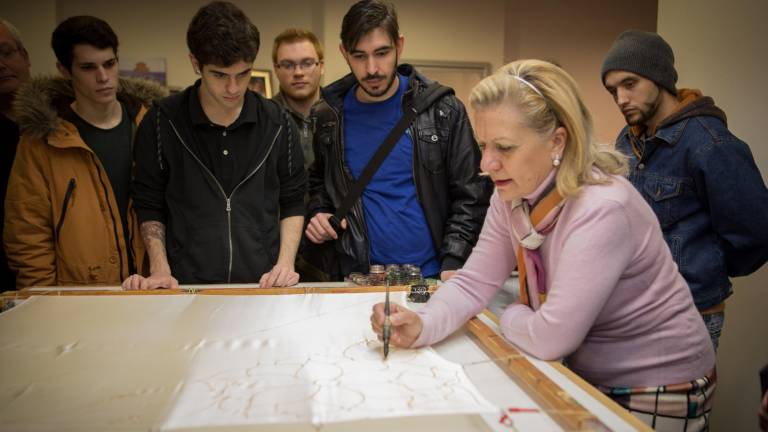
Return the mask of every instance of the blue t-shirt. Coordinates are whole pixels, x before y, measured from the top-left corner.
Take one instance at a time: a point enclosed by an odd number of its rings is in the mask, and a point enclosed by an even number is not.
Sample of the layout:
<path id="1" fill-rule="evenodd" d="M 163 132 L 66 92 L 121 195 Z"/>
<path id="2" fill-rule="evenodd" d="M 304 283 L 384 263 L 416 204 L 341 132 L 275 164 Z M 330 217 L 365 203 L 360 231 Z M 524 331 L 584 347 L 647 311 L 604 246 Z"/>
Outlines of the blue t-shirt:
<path id="1" fill-rule="evenodd" d="M 362 199 L 370 243 L 371 264 L 415 264 L 420 266 L 424 275 L 437 275 L 440 269 L 435 248 L 425 216 L 418 200 L 413 175 L 413 140 L 408 129 L 381 165 L 363 192 Z M 399 87 L 397 93 L 385 101 L 373 103 L 361 103 L 355 96 L 357 85 L 346 94 L 344 101 L 344 119 L 345 161 L 356 180 L 378 148 L 402 115 L 402 99 L 408 84 L 408 77 L 399 74 Z"/>

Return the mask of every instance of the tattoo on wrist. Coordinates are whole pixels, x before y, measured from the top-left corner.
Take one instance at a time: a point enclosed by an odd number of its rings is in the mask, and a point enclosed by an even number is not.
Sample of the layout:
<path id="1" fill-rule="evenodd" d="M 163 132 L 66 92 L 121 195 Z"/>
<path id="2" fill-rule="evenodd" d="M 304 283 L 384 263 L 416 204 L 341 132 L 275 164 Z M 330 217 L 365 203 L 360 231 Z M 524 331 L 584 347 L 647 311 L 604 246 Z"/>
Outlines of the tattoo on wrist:
<path id="1" fill-rule="evenodd" d="M 151 239 L 155 239 L 161 242 L 162 246 L 165 247 L 165 226 L 163 223 L 155 221 L 151 221 L 142 223 L 140 229 L 143 240 L 148 244 Z"/>

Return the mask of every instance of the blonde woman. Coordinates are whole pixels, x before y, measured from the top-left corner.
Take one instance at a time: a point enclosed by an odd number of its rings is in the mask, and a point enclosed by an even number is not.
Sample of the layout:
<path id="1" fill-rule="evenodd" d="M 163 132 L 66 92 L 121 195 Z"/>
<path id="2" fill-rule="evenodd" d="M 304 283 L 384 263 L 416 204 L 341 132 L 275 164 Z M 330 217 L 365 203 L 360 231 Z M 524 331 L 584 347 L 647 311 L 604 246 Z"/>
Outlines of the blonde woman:
<path id="1" fill-rule="evenodd" d="M 673 261 L 654 213 L 624 176 L 627 161 L 618 153 L 593 142 L 592 120 L 572 78 L 556 65 L 536 60 L 520 60 L 503 67 L 474 88 L 469 101 L 475 111 L 474 128 L 483 153 L 480 168 L 491 177 L 496 187 L 479 241 L 464 267 L 434 295 L 424 309 L 416 313 L 399 306 L 393 307 L 391 345 L 402 347 L 420 347 L 440 341 L 482 310 L 499 289 L 507 275 L 516 268 L 520 273 L 521 296 L 519 303 L 508 306 L 500 318 L 500 330 L 509 341 L 531 355 L 546 360 L 563 358 L 571 369 L 657 429 L 681 430 L 705 430 L 714 388 L 714 352 L 705 327 L 693 303 L 691 294 Z M 382 335 L 383 305 L 375 305 L 371 320 L 374 331 Z"/>

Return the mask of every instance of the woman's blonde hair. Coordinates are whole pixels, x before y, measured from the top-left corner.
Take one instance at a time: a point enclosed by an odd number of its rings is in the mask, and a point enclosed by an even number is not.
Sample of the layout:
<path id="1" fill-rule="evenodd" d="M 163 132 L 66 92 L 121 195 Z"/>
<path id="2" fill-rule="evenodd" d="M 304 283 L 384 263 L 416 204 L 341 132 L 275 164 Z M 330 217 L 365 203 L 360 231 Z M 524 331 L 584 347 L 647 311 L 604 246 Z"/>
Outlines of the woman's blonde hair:
<path id="1" fill-rule="evenodd" d="M 580 95 L 576 83 L 570 75 L 556 65 L 541 60 L 518 60 L 502 67 L 476 85 L 471 92 L 469 103 L 476 111 L 503 103 L 512 104 L 522 115 L 525 125 L 544 137 L 549 136 L 559 127 L 564 127 L 567 132 L 567 141 L 556 178 L 556 185 L 560 194 L 564 197 L 576 196 L 584 184 L 604 184 L 610 180 L 603 178 L 595 178 L 591 168 L 596 167 L 606 174 L 627 175 L 627 158 L 617 151 L 607 146 L 598 145 L 593 138 L 593 124 L 591 115 Z"/>

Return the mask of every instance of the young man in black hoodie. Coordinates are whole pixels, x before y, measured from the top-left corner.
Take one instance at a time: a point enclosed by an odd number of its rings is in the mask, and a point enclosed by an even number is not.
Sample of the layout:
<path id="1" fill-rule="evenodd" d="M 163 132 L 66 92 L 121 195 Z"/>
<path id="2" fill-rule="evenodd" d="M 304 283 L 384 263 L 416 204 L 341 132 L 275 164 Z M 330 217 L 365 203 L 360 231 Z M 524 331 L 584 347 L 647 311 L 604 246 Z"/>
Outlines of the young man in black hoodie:
<path id="1" fill-rule="evenodd" d="M 164 100 L 150 111 L 140 126 L 136 140 L 133 196 L 150 262 L 150 277 L 134 275 L 123 282 L 126 289 L 147 289 L 176 286 L 180 283 L 260 283 L 262 287 L 293 285 L 299 282 L 294 263 L 303 225 L 306 179 L 301 148 L 296 141 L 295 125 L 277 104 L 247 90 L 252 68 L 260 43 L 258 30 L 240 9 L 228 2 L 212 2 L 199 10 L 190 24 L 187 35 L 191 64 L 200 79 L 182 92 Z"/>
<path id="2" fill-rule="evenodd" d="M 630 164 L 629 179 L 646 199 L 656 214 L 675 261 L 691 289 L 694 300 L 708 327 L 713 343 L 716 349 L 724 318 L 724 301 L 732 292 L 731 277 L 748 275 L 761 267 L 768 258 L 768 192 L 748 146 L 728 131 L 725 113 L 697 89 L 676 89 L 677 76 L 672 49 L 658 34 L 629 29 L 618 36 L 607 54 L 601 69 L 601 77 L 606 88 L 612 95 L 628 124 L 617 137 L 617 147 L 628 156 Z"/>

